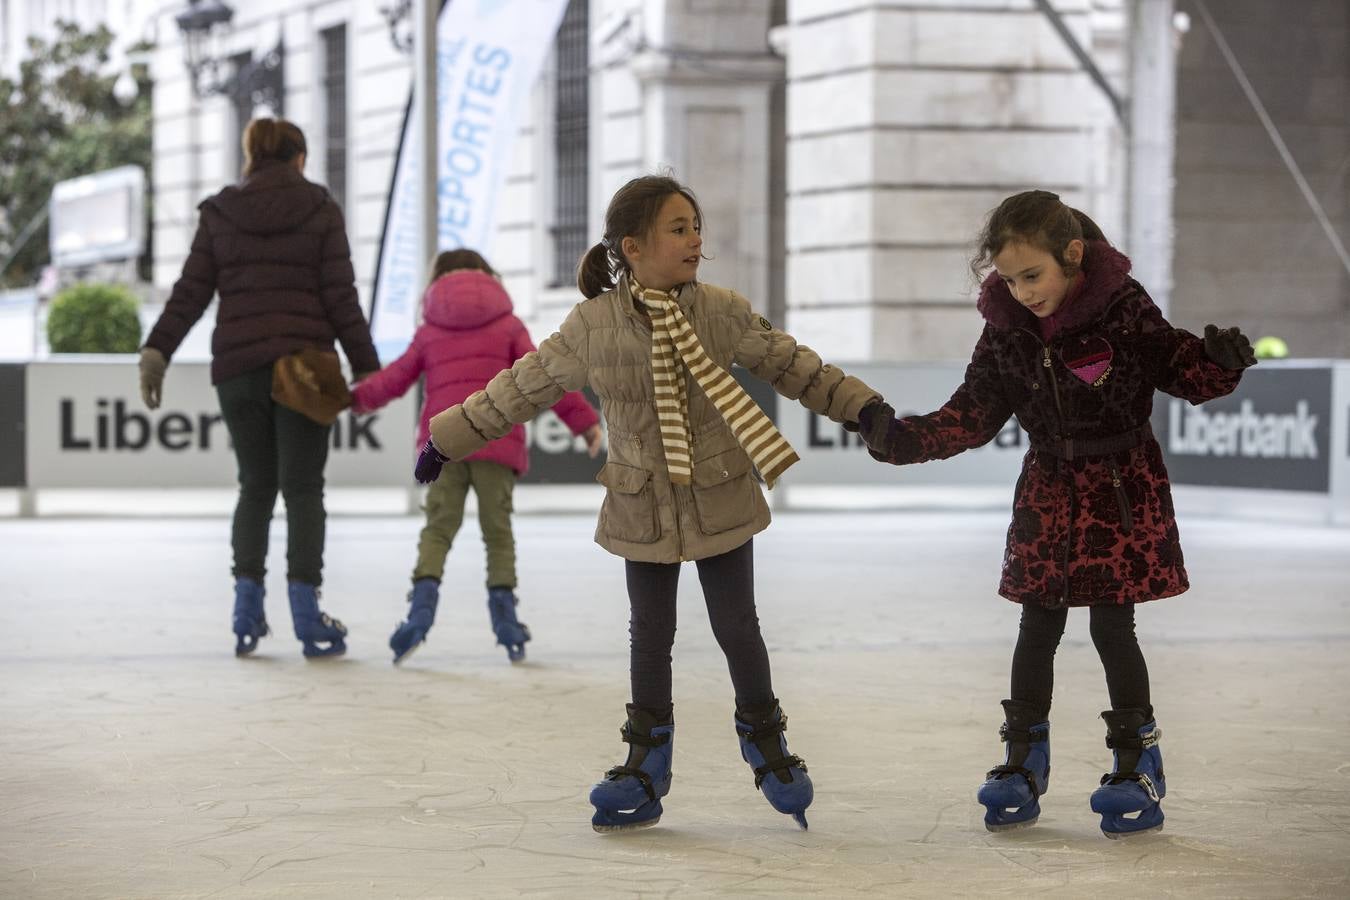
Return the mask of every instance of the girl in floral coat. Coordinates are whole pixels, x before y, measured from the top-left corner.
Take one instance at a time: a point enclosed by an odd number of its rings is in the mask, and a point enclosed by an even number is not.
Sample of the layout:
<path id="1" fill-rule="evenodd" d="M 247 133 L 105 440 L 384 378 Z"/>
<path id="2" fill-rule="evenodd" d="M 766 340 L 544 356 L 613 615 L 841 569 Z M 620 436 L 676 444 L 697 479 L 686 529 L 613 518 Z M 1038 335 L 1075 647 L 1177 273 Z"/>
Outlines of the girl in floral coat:
<path id="1" fill-rule="evenodd" d="M 1070 607 L 1090 606 L 1092 637 L 1105 670 L 1112 709 L 1103 713 L 1115 764 L 1090 800 L 1108 838 L 1162 828 L 1165 785 L 1145 663 L 1134 632 L 1134 604 L 1183 593 L 1188 585 L 1162 452 L 1149 427 L 1155 389 L 1197 404 L 1230 393 L 1255 357 L 1240 331 L 1207 326 L 1204 339 L 1170 325 L 1129 271 L 1131 262 L 1108 243 L 1092 220 L 1043 190 L 1010 196 L 989 216 L 972 268 L 978 273 L 992 263 L 977 303 L 985 324 L 962 384 L 940 411 L 897 419 L 889 404 L 877 402 L 861 410 L 859 428 L 874 458 L 899 465 L 943 459 L 989 442 L 1014 414 L 1031 438 L 1016 490 L 998 593 L 1022 606 L 1019 636 L 1013 656 L 1010 699 L 1004 701 L 1006 761 L 989 772 L 978 796 L 991 832 L 1029 826 L 1035 823 L 1049 774 L 1049 723 L 1054 657 Z"/>

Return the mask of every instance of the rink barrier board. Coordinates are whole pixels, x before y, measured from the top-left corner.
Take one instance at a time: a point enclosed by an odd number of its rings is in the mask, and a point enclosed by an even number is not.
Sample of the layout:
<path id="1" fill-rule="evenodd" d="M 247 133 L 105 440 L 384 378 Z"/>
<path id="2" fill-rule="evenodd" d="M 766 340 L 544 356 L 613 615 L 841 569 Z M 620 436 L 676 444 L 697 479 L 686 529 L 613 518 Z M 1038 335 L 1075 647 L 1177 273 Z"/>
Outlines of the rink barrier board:
<path id="1" fill-rule="evenodd" d="M 20 488 L 26 485 L 25 463 L 26 459 L 24 432 L 26 422 L 24 385 L 26 370 L 24 364 L 0 364 L 0 488 Z"/>
<path id="2" fill-rule="evenodd" d="M 206 363 L 174 363 L 166 380 L 163 407 L 151 413 L 140 401 L 135 357 L 78 357 L 0 366 L 0 487 L 54 488 L 223 487 L 235 485 L 235 465 Z M 1332 517 L 1350 518 L 1350 361 L 1267 361 L 1248 372 L 1233 395 L 1198 406 L 1157 393 L 1153 423 L 1175 484 L 1279 491 L 1324 500 Z M 776 395 L 770 386 L 737 368 L 734 373 L 756 401 L 769 412 L 801 458 L 785 479 L 788 485 L 1014 485 L 1028 444 L 1025 432 L 1011 419 L 989 444 L 947 460 L 905 467 L 883 466 L 870 458 L 857 435 Z M 412 391 L 370 417 L 343 416 L 335 426 L 325 480 L 334 487 L 412 487 L 408 472 L 416 450 L 417 393 Z M 966 366 L 961 363 L 919 363 L 903 365 L 857 364 L 842 367 L 879 390 L 900 414 L 929 412 L 940 407 L 960 383 Z M 585 443 L 548 411 L 527 426 L 532 467 L 523 484 L 591 484 L 603 460 L 586 456 Z"/>

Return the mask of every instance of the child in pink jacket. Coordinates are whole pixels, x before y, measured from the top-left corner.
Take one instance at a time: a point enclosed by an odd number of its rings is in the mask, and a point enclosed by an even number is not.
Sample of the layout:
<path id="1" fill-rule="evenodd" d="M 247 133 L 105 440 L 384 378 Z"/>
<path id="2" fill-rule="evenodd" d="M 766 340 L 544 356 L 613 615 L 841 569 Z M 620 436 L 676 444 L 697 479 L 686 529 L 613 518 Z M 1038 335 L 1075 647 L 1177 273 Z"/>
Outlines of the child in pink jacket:
<path id="1" fill-rule="evenodd" d="M 484 387 L 496 373 L 535 349 L 523 323 L 513 313 L 512 302 L 487 261 L 474 250 L 460 249 L 437 255 L 430 284 L 423 297 L 423 322 L 403 356 L 353 387 L 353 409 L 358 413 L 370 413 L 405 393 L 420 377 L 426 376 L 425 397 L 419 423 L 418 448 L 428 440 L 430 415 L 460 402 Z M 524 428 L 517 425 L 509 434 L 459 462 L 446 464 L 427 492 L 426 523 L 421 532 L 408 619 L 398 625 L 389 642 L 398 664 L 423 642 L 434 618 L 446 556 L 462 523 L 465 502 L 470 486 L 477 496 L 479 520 L 486 549 L 488 600 L 493 630 L 513 662 L 524 658 L 524 643 L 530 639 L 529 628 L 517 620 L 515 552 L 511 521 L 512 493 L 516 478 L 528 469 L 528 457 Z M 601 450 L 601 431 L 597 414 L 579 392 L 566 393 L 553 409 L 573 433 L 584 436 L 592 458 Z"/>

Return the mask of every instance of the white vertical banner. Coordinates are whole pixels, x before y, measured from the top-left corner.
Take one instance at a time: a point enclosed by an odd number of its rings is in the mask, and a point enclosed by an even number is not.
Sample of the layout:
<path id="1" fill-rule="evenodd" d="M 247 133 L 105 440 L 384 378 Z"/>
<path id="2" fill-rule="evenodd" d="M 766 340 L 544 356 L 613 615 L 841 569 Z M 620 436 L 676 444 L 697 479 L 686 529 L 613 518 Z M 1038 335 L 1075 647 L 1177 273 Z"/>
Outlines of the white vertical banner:
<path id="1" fill-rule="evenodd" d="M 441 7 L 437 31 L 437 78 L 438 188 L 437 195 L 438 249 L 465 247 L 486 252 L 491 240 L 497 197 L 511 160 L 511 148 L 531 91 L 569 0 L 452 0 Z M 418 259 L 417 145 L 411 115 L 406 114 L 381 242 L 371 313 L 373 337 L 382 359 L 387 362 L 404 350 L 411 339 L 428 260 Z"/>

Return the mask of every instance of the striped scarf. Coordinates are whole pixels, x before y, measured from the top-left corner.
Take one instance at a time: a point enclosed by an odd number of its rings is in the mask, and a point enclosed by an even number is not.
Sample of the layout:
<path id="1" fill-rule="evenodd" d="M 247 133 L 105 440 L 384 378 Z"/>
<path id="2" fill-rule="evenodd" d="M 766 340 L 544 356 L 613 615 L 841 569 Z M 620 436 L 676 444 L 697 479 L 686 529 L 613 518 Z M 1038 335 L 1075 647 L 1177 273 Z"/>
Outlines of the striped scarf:
<path id="1" fill-rule="evenodd" d="M 688 402 L 685 372 L 691 374 L 729 426 L 741 446 L 753 461 L 769 487 L 799 458 L 791 446 L 768 418 L 730 374 L 710 359 L 676 301 L 675 293 L 646 289 L 631 279 L 632 292 L 649 312 L 652 324 L 652 361 L 655 396 L 664 449 L 671 482 L 678 484 L 691 484 L 691 462 Z"/>

